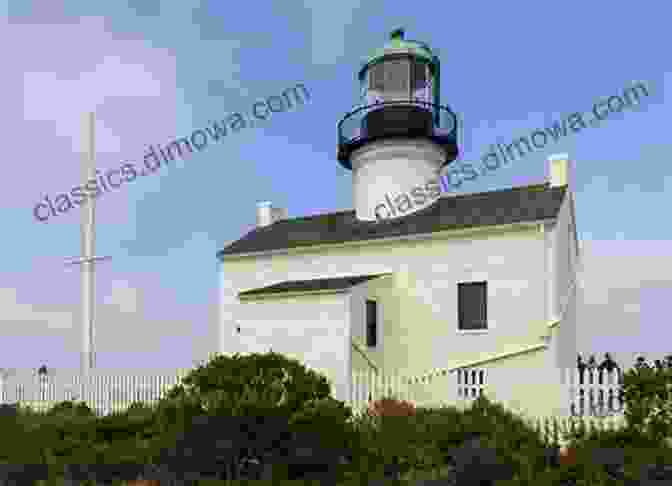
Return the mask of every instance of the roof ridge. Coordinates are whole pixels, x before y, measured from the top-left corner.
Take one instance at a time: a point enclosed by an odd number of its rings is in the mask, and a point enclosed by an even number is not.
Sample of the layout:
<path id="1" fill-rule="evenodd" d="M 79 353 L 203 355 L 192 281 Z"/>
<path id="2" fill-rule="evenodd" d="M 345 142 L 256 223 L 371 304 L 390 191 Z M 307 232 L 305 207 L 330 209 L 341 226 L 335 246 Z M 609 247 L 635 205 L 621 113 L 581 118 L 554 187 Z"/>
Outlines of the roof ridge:
<path id="1" fill-rule="evenodd" d="M 443 196 L 444 192 L 437 200 L 444 199 L 449 199 L 469 197 L 485 196 L 490 194 L 511 191 L 519 191 L 540 188 L 551 189 L 550 185 L 547 181 L 543 183 L 537 183 L 520 186 L 516 186 L 472 193 L 463 193 L 450 196 Z M 294 222 L 300 220 L 307 220 L 329 216 L 353 214 L 356 210 L 352 209 L 350 210 L 343 210 L 332 212 L 287 218 L 277 221 L 277 223 L 288 222 Z"/>
<path id="2" fill-rule="evenodd" d="M 551 189 L 551 188 L 548 182 L 543 183 L 538 183 L 530 184 L 522 186 L 513 186 L 504 188 L 500 188 L 492 190 L 469 193 L 465 193 L 457 194 L 449 196 L 442 196 L 442 198 L 454 198 L 472 196 L 489 195 L 495 193 L 507 192 L 514 191 L 535 189 L 540 188 Z M 447 194 L 446 192 L 441 194 Z"/>

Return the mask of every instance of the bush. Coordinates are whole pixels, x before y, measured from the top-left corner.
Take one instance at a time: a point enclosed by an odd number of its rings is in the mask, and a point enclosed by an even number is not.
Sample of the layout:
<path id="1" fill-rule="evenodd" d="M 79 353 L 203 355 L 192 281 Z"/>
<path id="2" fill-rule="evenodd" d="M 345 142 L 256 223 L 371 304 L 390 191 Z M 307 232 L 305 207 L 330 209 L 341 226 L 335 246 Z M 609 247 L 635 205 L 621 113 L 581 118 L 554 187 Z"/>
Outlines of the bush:
<path id="1" fill-rule="evenodd" d="M 328 439 L 339 447 L 346 445 L 344 441 L 348 441 L 352 439 L 355 430 L 352 420 L 353 416 L 352 411 L 344 402 L 335 399 L 331 397 L 313 400 L 305 403 L 303 408 L 295 413 L 290 417 L 289 423 L 293 431 L 311 430 L 313 431 L 318 430 Z"/>
<path id="2" fill-rule="evenodd" d="M 660 443 L 665 437 L 672 437 L 672 355 L 668 355 L 665 364 L 657 359 L 655 368 L 648 365 L 643 357 L 638 358 L 634 368 L 625 373 L 620 391 L 620 395 L 625 404 L 625 415 L 628 428 L 633 430 L 640 434 L 645 434 L 655 441 Z"/>
<path id="3" fill-rule="evenodd" d="M 246 455 L 253 455 L 268 446 L 264 441 L 276 439 L 275 434 L 279 427 L 262 418 L 252 417 L 221 417 L 202 415 L 192 418 L 191 424 L 182 431 L 178 432 L 172 441 L 163 439 L 166 447 L 162 447 L 157 462 L 167 474 L 177 478 L 181 477 L 185 478 L 208 477 L 215 479 L 238 479 L 240 459 Z"/>
<path id="4" fill-rule="evenodd" d="M 264 415 L 270 410 L 282 410 L 284 415 L 288 416 L 302 409 L 308 401 L 328 398 L 331 394 L 330 386 L 325 376 L 305 367 L 298 361 L 273 352 L 263 354 L 255 353 L 245 355 L 235 354 L 231 356 L 217 355 L 204 365 L 199 366 L 182 379 L 180 384 L 172 388 L 161 402 L 178 400 L 190 405 L 192 409 L 199 409 L 217 414 L 221 413 L 253 416 Z"/>
<path id="5" fill-rule="evenodd" d="M 210 416 L 205 415 L 193 418 L 191 426 L 178 433 L 173 445 L 164 449 L 157 462 L 162 465 L 163 471 L 173 478 L 228 479 L 258 479 L 272 469 L 274 479 L 331 479 L 346 472 L 340 467 L 342 460 L 348 453 L 344 443 L 338 444 L 330 430 L 317 426 L 296 429 L 297 421 L 292 425 L 281 417 L 254 417 Z M 335 411 L 334 403 L 313 406 L 297 420 L 302 421 L 315 414 L 317 409 Z M 256 472 L 248 466 L 253 462 L 257 462 Z M 323 425 L 327 424 L 328 414 L 322 415 Z M 343 434 L 332 426 L 333 431 Z"/>
<path id="6" fill-rule="evenodd" d="M 151 405 L 144 402 L 139 401 L 135 401 L 127 408 L 126 412 L 129 413 L 140 412 L 147 413 L 151 413 L 155 407 Z"/>
<path id="7" fill-rule="evenodd" d="M 95 416 L 95 414 L 88 406 L 85 402 L 80 402 L 76 404 L 71 401 L 65 401 L 55 404 L 53 407 L 47 411 L 47 415 L 55 415 L 62 414 L 80 416 Z"/>
<path id="8" fill-rule="evenodd" d="M 185 466 L 193 472 L 210 470 L 211 477 L 235 477 L 242 474 L 243 464 L 247 459 L 257 460 L 263 466 L 273 463 L 282 469 L 281 458 L 277 456 L 278 443 L 284 444 L 288 458 L 295 457 L 298 463 L 283 472 L 277 472 L 282 476 L 300 475 L 298 471 L 315 466 L 300 464 L 300 447 L 296 442 L 297 438 L 319 434 L 320 441 L 311 449 L 323 452 L 331 472 L 337 457 L 343 456 L 350 445 L 356 442 L 351 410 L 343 403 L 332 398 L 329 383 L 325 377 L 305 367 L 297 361 L 272 352 L 264 354 L 216 356 L 190 373 L 157 404 L 156 415 L 160 438 L 153 442 L 153 450 L 173 450 L 172 456 L 158 453 L 155 462 L 167 461 L 178 471 L 182 466 L 175 464 L 178 458 L 185 457 L 188 463 L 188 451 L 200 459 L 192 466 Z M 220 425 L 198 425 L 199 420 Z M 201 439 L 204 433 L 209 438 Z"/>
<path id="9" fill-rule="evenodd" d="M 111 485 L 114 480 L 119 480 L 132 481 L 142 477 L 151 477 L 152 468 L 144 465 L 118 464 L 114 464 L 93 463 L 91 464 L 69 464 L 64 467 L 64 477 L 69 480 L 78 482 L 93 481 L 95 485 L 102 485 L 107 484 Z"/>
<path id="10" fill-rule="evenodd" d="M 665 388 L 672 379 L 657 363 L 656 371 L 639 366 L 629 374 L 622 393 L 633 403 L 628 426 L 620 430 L 580 429 L 571 436 L 572 463 L 548 467 L 554 453 L 543 436 L 524 419 L 482 396 L 463 412 L 454 407 L 427 409 L 388 396 L 371 403 L 367 412 L 355 419 L 349 406 L 331 397 L 327 379 L 295 361 L 274 353 L 230 357 L 218 356 L 191 372 L 154 407 L 136 401 L 126 412 L 98 418 L 82 403 L 60 402 L 45 414 L 22 413 L 21 409 L 5 407 L 0 414 L 3 436 L 8 438 L 0 448 L 0 462 L 60 465 L 69 464 L 109 464 L 95 472 L 80 471 L 80 477 L 114 477 L 130 479 L 142 473 L 147 478 L 156 478 L 158 472 L 173 480 L 204 479 L 271 479 L 310 479 L 347 484 L 367 484 L 367 479 L 394 478 L 417 479 L 417 475 L 440 471 L 443 479 L 468 485 L 471 481 L 493 479 L 491 472 L 499 476 L 498 486 L 581 484 L 595 486 L 622 484 L 623 478 L 640 479 L 642 466 L 659 460 L 672 461 L 672 447 L 660 453 L 660 440 L 670 423 L 663 423 L 672 399 Z M 78 476 L 74 465 L 65 476 Z M 142 470 L 141 465 L 155 465 Z"/>
<path id="11" fill-rule="evenodd" d="M 374 417 L 368 417 L 368 427 L 365 419 L 359 420 L 363 437 L 367 437 L 372 449 L 387 462 L 392 461 L 398 456 L 402 474 L 417 471 L 423 474 L 456 466 L 458 451 L 472 439 L 478 438 L 485 454 L 492 456 L 492 450 L 501 462 L 492 468 L 500 468 L 500 473 L 510 465 L 516 475 L 533 475 L 533 471 L 541 471 L 550 467 L 556 460 L 557 449 L 548 447 L 540 432 L 514 413 L 506 410 L 502 405 L 493 403 L 485 397 L 481 397 L 465 410 L 459 410 L 455 407 L 430 408 L 418 407 L 414 415 L 403 419 L 394 416 L 387 418 L 380 429 L 373 426 L 377 424 Z M 489 458 L 483 456 L 482 462 Z"/>
<path id="12" fill-rule="evenodd" d="M 614 430 L 608 429 L 602 430 L 598 428 L 587 428 L 581 421 L 578 427 L 568 436 L 570 440 L 567 447 L 594 447 L 617 448 L 633 447 L 636 448 L 656 448 L 661 446 L 659 441 L 637 428 L 627 426 Z"/>

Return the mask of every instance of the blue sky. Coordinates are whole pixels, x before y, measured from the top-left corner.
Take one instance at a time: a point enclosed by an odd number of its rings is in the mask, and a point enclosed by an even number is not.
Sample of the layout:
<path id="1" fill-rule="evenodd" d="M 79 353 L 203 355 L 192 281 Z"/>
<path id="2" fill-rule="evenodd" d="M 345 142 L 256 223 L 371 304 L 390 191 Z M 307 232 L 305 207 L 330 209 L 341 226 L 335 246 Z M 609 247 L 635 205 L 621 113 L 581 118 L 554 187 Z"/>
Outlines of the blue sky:
<path id="1" fill-rule="evenodd" d="M 99 368 L 186 368 L 216 349 L 217 251 L 253 227 L 256 201 L 268 200 L 287 209 L 292 217 L 353 208 L 351 174 L 336 161 L 337 122 L 357 101 L 356 73 L 364 57 L 387 41 L 390 30 L 405 26 L 407 37 L 429 43 L 442 60 L 442 102 L 461 114 L 464 124 L 462 159 L 477 160 L 492 142 L 509 143 L 576 111 L 589 112 L 595 102 L 621 92 L 635 81 L 644 81 L 651 93 L 642 106 L 556 142 L 460 188 L 460 192 L 474 192 L 543 181 L 547 155 L 565 152 L 574 160 L 578 228 L 585 266 L 582 276 L 586 301 L 581 307 L 580 344 L 584 352 L 611 352 L 627 366 L 642 352 L 653 359 L 672 349 L 666 304 L 672 299 L 672 231 L 668 217 L 672 175 L 669 158 L 671 105 L 664 96 L 672 81 L 668 48 L 661 40 L 672 6 L 645 1 L 621 9 L 607 2 L 504 2 L 439 2 L 418 10 L 401 1 L 271 2 L 203 2 L 143 0 L 112 2 L 0 0 L 0 48 L 3 60 L 0 126 L 3 134 L 2 249 L 0 264 L 0 367 L 77 367 L 80 338 L 78 269 L 64 266 L 64 258 L 80 254 L 79 213 L 76 209 L 39 224 L 32 215 L 33 206 L 47 194 L 65 192 L 80 182 L 81 116 L 94 109 L 97 115 L 97 166 L 103 170 L 141 159 L 150 144 L 164 145 L 236 110 L 249 112 L 253 103 L 303 82 L 311 94 L 310 103 L 243 130 L 181 162 L 101 196 L 97 204 L 97 253 L 113 258 L 97 267 L 98 319 L 96 338 Z"/>

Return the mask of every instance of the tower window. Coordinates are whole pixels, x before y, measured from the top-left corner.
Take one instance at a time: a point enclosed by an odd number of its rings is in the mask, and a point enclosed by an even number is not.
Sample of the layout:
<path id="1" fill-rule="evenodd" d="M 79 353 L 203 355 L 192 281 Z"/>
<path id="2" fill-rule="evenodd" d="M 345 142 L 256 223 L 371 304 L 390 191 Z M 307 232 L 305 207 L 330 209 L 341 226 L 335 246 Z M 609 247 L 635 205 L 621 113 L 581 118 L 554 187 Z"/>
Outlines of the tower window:
<path id="1" fill-rule="evenodd" d="M 369 89 L 379 91 L 397 93 L 399 92 L 408 93 L 409 87 L 409 61 L 406 59 L 391 59 L 372 66 L 369 71 Z"/>
<path id="2" fill-rule="evenodd" d="M 377 344 L 377 320 L 378 316 L 377 309 L 377 302 L 373 300 L 366 300 L 366 324 L 367 346 L 371 347 L 375 347 Z"/>
<path id="3" fill-rule="evenodd" d="M 383 91 L 384 87 L 384 64 L 378 64 L 371 67 L 369 73 L 369 90 Z"/>
<path id="4" fill-rule="evenodd" d="M 458 283 L 458 329 L 463 330 L 468 330 L 487 329 L 487 282 L 468 282 L 468 283 Z"/>
<path id="5" fill-rule="evenodd" d="M 427 84 L 427 68 L 426 64 L 418 62 L 413 62 L 412 67 L 412 75 L 413 91 L 416 91 L 425 88 Z"/>

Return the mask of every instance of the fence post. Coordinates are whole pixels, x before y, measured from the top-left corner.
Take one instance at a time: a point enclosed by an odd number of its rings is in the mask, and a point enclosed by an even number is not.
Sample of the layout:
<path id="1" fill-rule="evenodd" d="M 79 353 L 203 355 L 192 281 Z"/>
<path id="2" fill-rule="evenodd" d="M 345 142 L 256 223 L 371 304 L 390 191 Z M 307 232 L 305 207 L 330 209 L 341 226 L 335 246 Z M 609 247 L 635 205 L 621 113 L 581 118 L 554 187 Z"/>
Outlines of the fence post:
<path id="1" fill-rule="evenodd" d="M 3 404 L 7 402 L 6 389 L 6 384 L 5 373 L 1 372 L 0 373 L 0 404 Z"/>
<path id="2" fill-rule="evenodd" d="M 556 369 L 559 375 L 559 405 L 553 415 L 565 418 L 572 416 L 572 407 L 575 401 L 575 387 L 576 369 L 561 367 Z"/>

